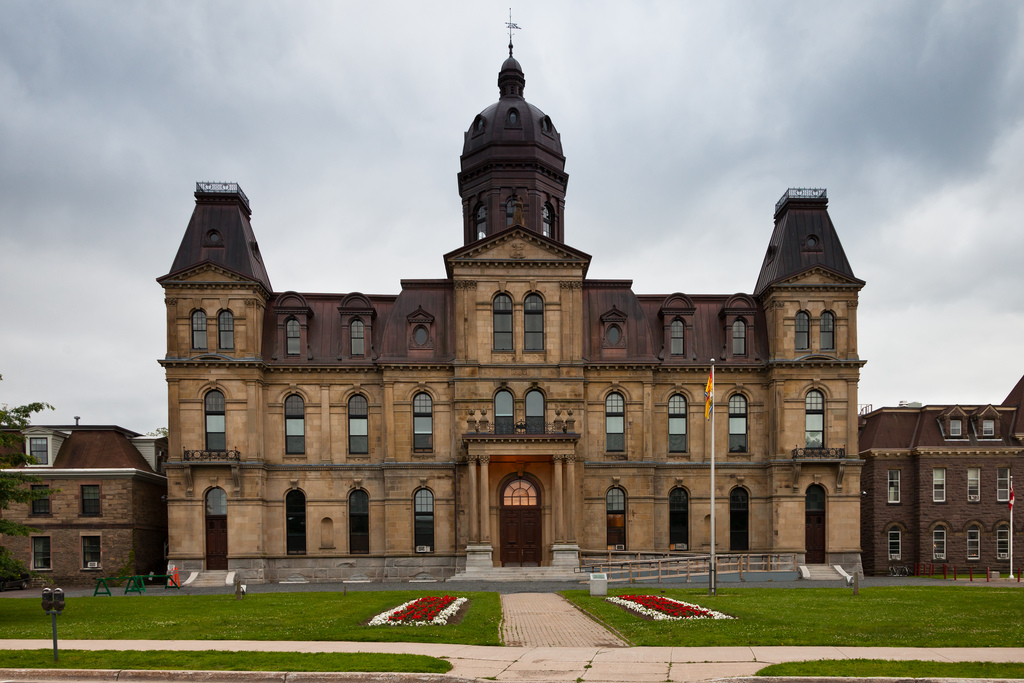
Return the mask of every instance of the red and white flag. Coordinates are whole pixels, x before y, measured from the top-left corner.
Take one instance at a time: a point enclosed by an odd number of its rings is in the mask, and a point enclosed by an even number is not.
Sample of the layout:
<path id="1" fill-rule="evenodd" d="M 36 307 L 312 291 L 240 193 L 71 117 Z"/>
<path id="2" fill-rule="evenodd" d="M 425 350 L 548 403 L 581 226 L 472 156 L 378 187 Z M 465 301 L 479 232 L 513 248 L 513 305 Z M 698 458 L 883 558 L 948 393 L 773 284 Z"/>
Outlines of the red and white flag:
<path id="1" fill-rule="evenodd" d="M 1009 510 L 1012 511 L 1014 503 L 1014 492 L 1012 482 L 1010 486 L 1009 501 Z"/>

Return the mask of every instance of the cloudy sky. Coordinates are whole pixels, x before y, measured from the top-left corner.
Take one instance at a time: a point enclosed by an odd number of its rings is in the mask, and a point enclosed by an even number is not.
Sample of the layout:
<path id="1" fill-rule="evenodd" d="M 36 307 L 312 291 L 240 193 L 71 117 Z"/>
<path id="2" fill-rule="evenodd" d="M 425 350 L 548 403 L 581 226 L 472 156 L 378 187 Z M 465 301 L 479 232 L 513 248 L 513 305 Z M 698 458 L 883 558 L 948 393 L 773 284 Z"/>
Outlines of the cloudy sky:
<path id="1" fill-rule="evenodd" d="M 506 54 L 508 2 L 78 2 L 1 0 L 0 22 L 0 403 L 51 402 L 56 408 L 39 422 L 117 424 L 142 432 L 166 425 L 166 389 L 157 359 L 165 353 L 163 293 L 154 279 L 168 271 L 192 210 L 196 180 L 238 181 L 251 200 L 253 225 L 275 290 L 398 293 L 400 278 L 444 277 L 441 254 L 461 244 L 461 210 L 456 181 L 463 136 L 475 114 L 497 99 L 496 75 Z M 1020 2 L 588 2 L 517 2 L 516 54 L 527 76 L 526 98 L 550 116 L 561 134 L 570 177 L 565 216 L 566 242 L 593 255 L 591 278 L 632 278 L 637 293 L 726 293 L 752 291 L 771 231 L 774 204 L 786 187 L 827 187 L 832 217 L 856 275 L 867 282 L 859 308 L 862 404 L 1000 402 L 1024 371 L 1024 8 Z"/>

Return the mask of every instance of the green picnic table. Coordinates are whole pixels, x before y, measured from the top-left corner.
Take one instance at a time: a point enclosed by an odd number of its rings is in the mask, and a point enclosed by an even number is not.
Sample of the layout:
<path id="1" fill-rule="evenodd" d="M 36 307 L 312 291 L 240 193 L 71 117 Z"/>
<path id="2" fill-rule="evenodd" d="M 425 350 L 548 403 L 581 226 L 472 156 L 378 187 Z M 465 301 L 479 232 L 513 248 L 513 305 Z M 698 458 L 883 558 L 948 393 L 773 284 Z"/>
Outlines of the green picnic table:
<path id="1" fill-rule="evenodd" d="M 158 575 L 150 574 L 148 575 L 135 575 L 123 577 L 112 577 L 98 578 L 94 593 L 94 597 L 101 595 L 111 596 L 110 588 L 108 582 L 127 580 L 124 594 L 134 593 L 141 594 L 146 592 L 145 579 L 162 579 L 164 582 L 164 588 L 174 588 L 181 589 L 174 575 Z"/>

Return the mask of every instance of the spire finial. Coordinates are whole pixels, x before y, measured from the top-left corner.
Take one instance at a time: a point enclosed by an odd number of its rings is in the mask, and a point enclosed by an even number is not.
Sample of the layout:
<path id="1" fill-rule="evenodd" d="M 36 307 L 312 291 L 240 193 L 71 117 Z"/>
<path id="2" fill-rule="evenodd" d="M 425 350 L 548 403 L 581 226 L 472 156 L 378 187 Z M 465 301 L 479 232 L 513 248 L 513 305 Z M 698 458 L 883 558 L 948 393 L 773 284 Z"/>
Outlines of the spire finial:
<path id="1" fill-rule="evenodd" d="M 509 31 L 509 56 L 512 57 L 513 53 L 512 30 L 522 30 L 517 24 L 512 22 L 512 11 L 509 7 L 509 20 L 506 24 Z"/>

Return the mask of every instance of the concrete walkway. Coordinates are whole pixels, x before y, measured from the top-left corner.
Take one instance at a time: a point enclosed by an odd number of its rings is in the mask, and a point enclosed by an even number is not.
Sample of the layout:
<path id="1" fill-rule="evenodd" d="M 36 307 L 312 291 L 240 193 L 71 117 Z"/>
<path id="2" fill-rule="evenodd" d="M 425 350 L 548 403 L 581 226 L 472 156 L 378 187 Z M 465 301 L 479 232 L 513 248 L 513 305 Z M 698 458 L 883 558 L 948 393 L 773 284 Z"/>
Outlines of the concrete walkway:
<path id="1" fill-rule="evenodd" d="M 62 640 L 60 646 L 65 649 L 278 651 L 291 652 L 364 652 L 421 654 L 448 659 L 454 665 L 448 676 L 518 682 L 573 682 L 580 679 L 589 683 L 612 683 L 658 681 L 685 682 L 749 676 L 770 663 L 824 659 L 868 658 L 902 660 L 1024 662 L 1024 648 L 892 648 L 870 647 L 715 647 L 697 648 L 675 647 L 490 647 L 453 644 L 293 641 L 167 641 Z M 0 640 L 0 649 L 44 649 L 52 647 L 51 640 Z M 94 681 L 118 681 L 117 672 L 91 672 L 87 678 Z M 402 681 L 403 675 L 386 674 L 388 681 Z M 156 672 L 145 675 L 151 681 L 161 680 Z M 423 680 L 423 675 L 409 675 L 407 680 Z M 0 671 L 0 681 L 8 679 L 5 671 Z M 366 680 L 378 680 L 374 675 L 367 675 Z M 60 677 L 66 680 L 75 678 L 66 674 Z M 216 675 L 202 680 L 218 680 Z M 265 679 L 258 673 L 253 680 Z"/>
<path id="2" fill-rule="evenodd" d="M 561 596 L 553 593 L 518 593 L 501 595 L 502 616 L 502 639 L 506 646 L 580 648 L 599 648 L 626 647 L 627 643 L 583 613 Z"/>

